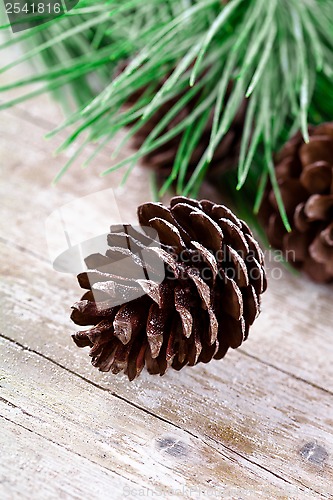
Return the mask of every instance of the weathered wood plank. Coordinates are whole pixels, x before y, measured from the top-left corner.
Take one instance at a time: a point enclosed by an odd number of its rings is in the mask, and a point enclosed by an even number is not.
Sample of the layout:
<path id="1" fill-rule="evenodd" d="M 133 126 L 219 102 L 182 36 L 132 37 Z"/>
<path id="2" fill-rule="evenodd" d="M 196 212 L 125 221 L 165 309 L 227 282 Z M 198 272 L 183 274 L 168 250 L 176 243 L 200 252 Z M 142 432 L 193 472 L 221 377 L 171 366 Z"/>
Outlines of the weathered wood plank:
<path id="1" fill-rule="evenodd" d="M 0 147 L 1 158 L 8 158 L 8 164 L 3 163 L 2 167 L 7 176 L 7 182 L 0 187 L 3 217 L 0 221 L 0 235 L 18 245 L 23 246 L 47 259 L 45 240 L 45 220 L 53 210 L 74 199 L 112 186 L 117 187 L 124 172 L 114 172 L 110 177 L 100 178 L 93 168 L 85 171 L 75 167 L 67 173 L 55 188 L 50 185 L 53 177 L 63 163 L 63 158 L 57 158 L 50 162 L 51 143 L 46 142 L 41 147 L 40 138 L 40 129 L 9 114 L 6 126 L 0 121 L 0 132 L 6 140 L 1 142 Z M 333 392 L 332 382 L 333 378 L 333 344 L 327 341 L 331 335 L 333 320 L 333 287 L 316 285 L 303 278 L 293 276 L 273 262 L 268 262 L 272 272 L 275 265 L 279 271 L 272 274 L 281 278 L 275 279 L 271 275 L 269 289 L 263 297 L 263 311 L 252 329 L 250 339 L 244 346 L 244 351 L 267 363 Z M 137 167 L 134 171 L 122 195 L 120 209 L 124 220 L 135 220 L 136 206 L 150 198 L 146 169 Z M 105 217 L 105 206 L 95 206 L 96 218 Z M 107 157 L 98 158 L 96 165 L 100 172 L 101 161 L 106 167 Z M 15 141 L 15 131 L 22 126 L 21 132 Z M 86 227 L 86 220 L 81 220 L 82 225 Z M 272 253 L 267 256 L 272 260 Z M 20 147 L 15 147 L 17 141 Z M 32 151 L 27 155 L 26 150 Z"/>
<path id="2" fill-rule="evenodd" d="M 242 457 L 242 468 L 260 475 L 266 469 L 291 484 L 307 488 L 325 496 L 330 495 L 333 473 L 332 463 L 333 449 L 332 425 L 333 419 L 332 394 L 311 385 L 244 355 L 239 351 L 230 352 L 225 360 L 182 370 L 181 374 L 172 370 L 164 377 L 154 377 L 144 373 L 139 380 L 131 384 L 125 377 L 99 373 L 89 365 L 87 353 L 74 347 L 68 334 L 72 329 L 68 317 L 68 301 L 75 293 L 71 276 L 55 274 L 46 264 L 40 262 L 34 257 L 3 245 L 1 251 L 7 263 L 2 279 L 1 302 L 4 309 L 1 330 L 9 337 L 34 350 L 135 405 L 203 440 L 222 453 L 228 450 L 236 457 Z M 305 453 L 311 443 L 315 443 L 316 461 Z M 232 468 L 230 474 L 239 474 L 238 469 Z"/>
<path id="3" fill-rule="evenodd" d="M 67 454 L 74 457 L 73 462 L 64 464 L 63 468 L 71 469 L 70 473 L 72 489 L 63 484 L 65 492 L 71 499 L 77 493 L 89 498 L 85 486 L 90 476 L 81 481 L 89 463 L 101 480 L 98 491 L 106 492 L 109 486 L 127 490 L 162 492 L 170 498 L 176 490 L 185 492 L 184 498 L 190 497 L 189 491 L 214 492 L 219 498 L 231 491 L 241 494 L 245 487 L 254 494 L 263 490 L 269 499 L 289 492 L 310 495 L 310 491 L 305 488 L 293 486 L 264 470 L 254 467 L 251 471 L 245 460 L 226 448 L 219 450 L 212 444 L 205 443 L 203 439 L 151 415 L 115 397 L 109 392 L 98 389 L 38 355 L 23 350 L 14 344 L 2 339 L 1 344 L 2 356 L 7 365 L 1 371 L 1 386 L 0 415 L 6 419 L 5 430 L 9 421 L 17 425 L 12 430 L 21 442 L 15 444 L 20 460 L 24 462 L 23 450 L 28 454 L 28 446 L 33 448 L 36 462 L 30 462 L 33 476 L 37 473 L 39 467 L 52 467 L 52 462 L 57 463 L 57 454 L 53 460 L 54 449 L 71 450 Z M 12 436 L 5 433 L 1 438 L 12 454 L 10 445 Z M 41 452 L 41 446 L 52 449 L 45 454 Z M 38 488 L 40 481 L 32 482 L 31 488 Z M 43 457 L 40 464 L 37 457 L 40 452 Z M 30 439 L 26 435 L 26 429 L 32 433 Z M 79 477 L 75 477 L 76 466 L 79 470 Z M 13 370 L 13 367 L 25 367 L 20 370 Z M 61 470 L 61 477 L 67 471 Z M 5 465 L 7 458 L 2 456 Z M 8 478 L 14 479 L 11 473 Z"/>
<path id="4" fill-rule="evenodd" d="M 333 325 L 333 287 L 311 283 L 304 277 L 292 275 L 286 270 L 276 266 L 276 276 L 282 276 L 278 279 L 274 279 L 274 274 L 269 273 L 269 290 L 263 296 L 261 314 L 253 326 L 251 332 L 251 340 L 242 347 L 243 351 L 286 372 L 327 390 L 333 393 L 333 345 L 331 341 Z M 269 266 L 277 265 L 270 262 Z"/>
<path id="5" fill-rule="evenodd" d="M 116 499 L 124 499 L 124 493 L 138 487 L 138 485 L 105 468 L 92 462 L 89 457 L 85 458 L 60 445 L 56 442 L 46 438 L 22 424 L 17 424 L 18 416 L 24 410 L 16 406 L 2 403 L 4 413 L 9 414 L 6 418 L 0 417 L 1 423 L 0 441 L 1 447 L 0 474 L 0 496 L 2 500 L 27 499 L 41 498 L 46 499 L 80 499 L 84 498 L 105 499 L 107 493 Z"/>

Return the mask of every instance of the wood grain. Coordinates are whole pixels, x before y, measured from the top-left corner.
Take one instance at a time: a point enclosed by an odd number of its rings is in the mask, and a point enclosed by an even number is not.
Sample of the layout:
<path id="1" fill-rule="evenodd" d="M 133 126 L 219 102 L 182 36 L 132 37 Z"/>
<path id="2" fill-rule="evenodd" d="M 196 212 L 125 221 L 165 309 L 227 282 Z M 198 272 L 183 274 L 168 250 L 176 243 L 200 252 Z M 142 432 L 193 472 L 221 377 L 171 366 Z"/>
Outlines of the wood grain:
<path id="1" fill-rule="evenodd" d="M 27 351 L 3 339 L 0 346 L 4 349 L 8 368 L 1 372 L 2 390 L 0 405 L 1 416 L 21 429 L 29 430 L 32 435 L 30 446 L 34 449 L 34 441 L 47 440 L 46 445 L 53 444 L 68 451 L 83 463 L 88 461 L 105 473 L 104 486 L 116 484 L 124 488 L 131 480 L 133 489 L 160 491 L 169 496 L 181 488 L 206 490 L 213 488 L 220 497 L 226 485 L 235 491 L 240 484 L 246 484 L 253 493 L 260 490 L 263 477 L 267 480 L 266 492 L 273 496 L 283 493 L 285 487 L 293 488 L 287 483 L 264 470 L 251 470 L 245 460 L 225 448 L 221 451 L 211 443 L 170 423 L 91 384 L 38 355 Z M 21 370 L 14 374 L 10 366 L 24 366 L 24 377 Z M 84 493 L 84 486 L 78 477 L 76 488 Z M 300 492 L 308 493 L 305 488 L 299 488 Z"/>
<path id="2" fill-rule="evenodd" d="M 39 433 L 33 431 L 23 423 L 18 423 L 18 419 L 1 415 L 1 431 L 0 438 L 2 458 L 0 465 L 0 495 L 3 500 L 18 498 L 46 498 L 51 499 L 68 498 L 81 499 L 83 491 L 86 497 L 101 499 L 105 497 L 106 490 L 112 493 L 112 498 L 124 498 L 124 492 L 131 490 L 138 485 L 103 467 L 62 446 L 56 441 L 48 439 Z M 21 408 L 9 403 L 2 403 L 4 414 L 25 412 Z"/>
<path id="3" fill-rule="evenodd" d="M 51 186 L 52 179 L 64 162 L 64 155 L 58 158 L 51 156 L 59 140 L 43 141 L 42 136 L 51 123 L 57 125 L 59 114 L 56 107 L 44 97 L 1 114 L 0 127 L 0 160 L 4 181 L 0 187 L 2 214 L 0 222 L 1 282 L 1 387 L 0 414 L 2 418 L 0 477 L 1 498 L 112 498 L 135 497 L 159 492 L 167 497 L 196 498 L 215 495 L 219 498 L 332 498 L 333 468 L 333 404 L 332 287 L 316 286 L 304 279 L 290 275 L 269 257 L 270 274 L 269 289 L 263 300 L 263 312 L 251 331 L 249 339 L 241 349 L 230 352 L 225 360 L 169 373 L 163 378 L 144 375 L 131 385 L 124 377 L 98 373 L 90 364 L 86 350 L 76 350 L 69 335 L 76 329 L 69 321 L 69 307 L 81 295 L 74 276 L 56 273 L 49 262 L 45 237 L 45 220 L 51 212 L 71 200 L 119 184 L 123 171 L 102 179 L 97 174 L 111 164 L 110 154 L 118 142 L 114 141 L 85 172 L 77 162 L 56 187 Z M 136 168 L 120 198 L 123 218 L 133 218 L 136 206 L 150 198 L 147 169 Z M 47 110 L 47 121 L 38 121 L 40 106 Z M 105 215 L 105 206 L 96 206 L 96 217 Z M 282 272 L 280 279 L 274 279 L 275 267 Z"/>
<path id="4" fill-rule="evenodd" d="M 186 433 L 201 438 L 222 453 L 228 450 L 233 454 L 233 460 L 242 460 L 242 468 L 255 469 L 259 475 L 264 471 L 269 472 L 272 480 L 277 475 L 286 482 L 325 494 L 330 491 L 332 468 L 331 459 L 325 456 L 322 463 L 314 464 L 305 459 L 300 452 L 305 445 L 314 442 L 321 446 L 331 457 L 333 450 L 333 445 L 330 427 L 333 417 L 330 394 L 246 356 L 239 351 L 231 352 L 225 360 L 183 370 L 181 374 L 172 371 L 162 378 L 149 376 L 145 372 L 139 380 L 131 384 L 125 377 L 99 373 L 89 365 L 87 352 L 74 349 L 69 334 L 72 329 L 68 319 L 68 297 L 76 292 L 69 282 L 71 278 L 67 276 L 58 277 L 45 263 L 37 263 L 35 257 L 5 246 L 1 251 L 8 263 L 13 258 L 17 266 L 8 266 L 3 277 L 1 299 L 4 309 L 2 331 L 11 331 L 11 339 L 101 387 L 141 409 L 169 422 L 176 428 L 180 428 Z M 29 281 L 31 269 L 38 270 L 38 276 Z M 16 319 L 12 325 L 13 311 Z"/>

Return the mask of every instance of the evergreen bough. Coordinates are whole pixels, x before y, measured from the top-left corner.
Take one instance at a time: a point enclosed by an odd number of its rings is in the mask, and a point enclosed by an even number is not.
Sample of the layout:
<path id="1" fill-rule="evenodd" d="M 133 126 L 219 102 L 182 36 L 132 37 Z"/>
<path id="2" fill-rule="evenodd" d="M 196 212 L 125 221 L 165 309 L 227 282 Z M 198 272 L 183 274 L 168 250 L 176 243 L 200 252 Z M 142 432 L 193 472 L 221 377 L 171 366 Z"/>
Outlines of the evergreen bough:
<path id="1" fill-rule="evenodd" d="M 108 142 L 122 127 L 131 126 L 126 138 L 130 138 L 163 104 L 176 97 L 182 95 L 146 139 L 139 151 L 107 170 L 102 175 L 127 164 L 126 178 L 139 158 L 163 144 L 181 132 L 182 138 L 168 184 L 178 179 L 177 188 L 182 195 L 196 194 L 217 145 L 228 129 L 244 97 L 248 102 L 238 168 L 238 190 L 248 180 L 257 190 L 255 206 L 259 206 L 267 180 L 270 179 L 286 228 L 288 223 L 275 175 L 272 156 L 289 136 L 300 128 L 304 139 L 308 142 L 308 122 L 317 123 L 333 118 L 332 86 L 333 82 L 333 8 L 331 0 L 153 0 L 81 0 L 75 8 L 63 16 L 15 35 L 1 44 L 1 51 L 20 43 L 26 53 L 1 69 L 1 74 L 25 60 L 41 59 L 44 65 L 32 76 L 1 86 L 1 91 L 40 83 L 36 89 L 1 104 L 2 109 L 49 90 L 54 91 L 69 85 L 76 104 L 66 120 L 52 134 L 70 125 L 77 127 L 59 149 L 67 148 L 84 132 L 89 132 L 84 144 L 90 141 L 99 143 L 98 149 Z M 189 180 L 185 175 L 189 160 L 213 109 L 214 115 L 210 143 Z M 168 122 L 199 92 L 199 103 L 192 113 L 171 130 L 161 134 Z M 123 106 L 136 91 L 142 87 L 146 90 L 131 107 Z M 234 86 L 226 107 L 221 106 L 230 80 Z M 122 73 L 116 73 L 119 62 L 130 61 Z M 58 179 L 69 166 L 70 161 L 59 174 Z M 162 89 L 159 83 L 166 78 Z"/>

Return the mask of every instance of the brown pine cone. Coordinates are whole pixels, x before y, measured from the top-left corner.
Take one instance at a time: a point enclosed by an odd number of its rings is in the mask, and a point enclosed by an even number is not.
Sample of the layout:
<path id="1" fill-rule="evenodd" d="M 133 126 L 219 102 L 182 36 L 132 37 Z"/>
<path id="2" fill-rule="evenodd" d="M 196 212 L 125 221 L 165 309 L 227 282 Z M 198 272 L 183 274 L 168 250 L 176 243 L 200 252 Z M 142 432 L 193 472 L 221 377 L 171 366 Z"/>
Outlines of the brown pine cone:
<path id="1" fill-rule="evenodd" d="M 283 148 L 276 159 L 276 174 L 282 197 L 292 230 L 289 234 L 286 230 L 281 219 L 273 191 L 269 187 L 260 211 L 260 216 L 263 220 L 269 241 L 272 246 L 283 251 L 285 257 L 292 265 L 308 274 L 311 279 L 317 282 L 333 282 L 333 123 L 326 123 L 318 126 L 309 128 L 310 143 L 304 143 L 301 133 L 297 133 Z"/>
<path id="2" fill-rule="evenodd" d="M 258 315 L 260 307 L 260 295 L 266 288 L 263 254 L 247 225 L 236 217 L 229 209 L 206 200 L 198 201 L 183 197 L 174 197 L 169 208 L 159 203 L 146 203 L 138 208 L 138 216 L 142 234 L 130 226 L 114 227 L 108 237 L 109 248 L 104 256 L 100 254 L 91 255 L 86 260 L 88 271 L 78 275 L 80 287 L 87 289 L 80 302 L 74 304 L 71 318 L 78 326 L 94 325 L 87 330 L 76 333 L 72 338 L 79 347 L 90 346 L 93 365 L 102 371 L 125 372 L 131 381 L 138 376 L 145 364 L 149 373 L 163 375 L 170 366 L 179 371 L 183 366 L 223 358 L 229 347 L 236 348 L 247 338 L 250 326 Z M 155 230 L 159 236 L 160 246 L 152 240 L 148 230 Z M 130 262 L 145 278 L 137 279 Z M 158 280 L 158 264 L 162 265 L 162 279 Z M 121 266 L 121 257 L 128 257 L 125 265 Z"/>

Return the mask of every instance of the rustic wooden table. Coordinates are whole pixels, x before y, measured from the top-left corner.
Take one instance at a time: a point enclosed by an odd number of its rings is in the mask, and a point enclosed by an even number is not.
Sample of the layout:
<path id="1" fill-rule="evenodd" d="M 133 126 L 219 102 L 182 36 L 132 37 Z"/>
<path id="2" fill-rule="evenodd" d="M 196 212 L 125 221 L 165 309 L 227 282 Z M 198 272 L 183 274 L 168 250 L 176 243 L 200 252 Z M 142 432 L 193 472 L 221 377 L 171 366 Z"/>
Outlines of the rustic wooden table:
<path id="1" fill-rule="evenodd" d="M 263 310 L 244 346 L 221 360 L 175 372 L 171 370 L 162 378 L 143 373 L 139 380 L 129 383 L 126 377 L 100 373 L 90 365 L 87 351 L 76 349 L 69 335 L 77 329 L 69 320 L 70 306 L 81 294 L 74 276 L 55 272 L 50 264 L 45 242 L 45 220 L 51 212 L 71 200 L 118 184 L 123 174 L 119 172 L 104 178 L 97 177 L 110 163 L 111 144 L 85 172 L 76 164 L 55 187 L 50 183 L 66 159 L 67 153 L 55 158 L 52 154 L 60 138 L 46 142 L 42 136 L 61 120 L 59 108 L 45 96 L 2 113 L 0 118 L 1 206 L 1 346 L 0 405 L 1 419 L 0 498 L 50 499 L 57 498 L 103 499 L 147 497 L 187 498 L 274 499 L 333 498 L 333 362 L 333 287 L 314 285 L 281 269 L 272 277 L 272 262 L 268 289 L 263 298 Z M 137 167 L 127 185 L 120 206 L 123 216 L 133 215 L 138 204 L 150 198 L 147 171 Z"/>

